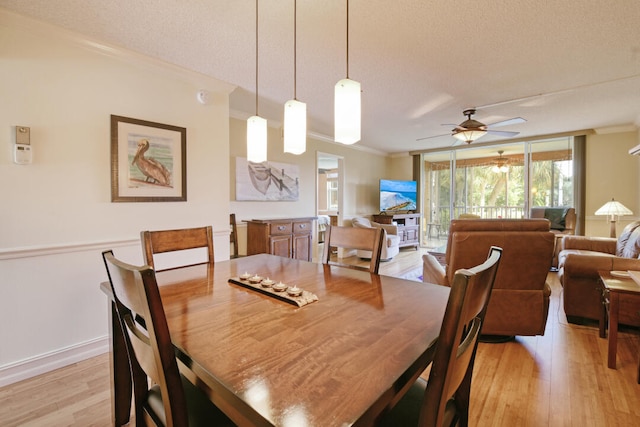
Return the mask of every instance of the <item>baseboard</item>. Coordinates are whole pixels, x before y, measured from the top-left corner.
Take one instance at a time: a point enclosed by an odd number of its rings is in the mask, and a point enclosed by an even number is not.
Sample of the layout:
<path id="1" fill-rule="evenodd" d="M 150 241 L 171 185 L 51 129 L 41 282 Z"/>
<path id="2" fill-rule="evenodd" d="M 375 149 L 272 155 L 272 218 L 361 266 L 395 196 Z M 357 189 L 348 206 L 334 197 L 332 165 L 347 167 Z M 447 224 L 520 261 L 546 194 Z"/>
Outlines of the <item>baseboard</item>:
<path id="1" fill-rule="evenodd" d="M 73 346 L 11 364 L 0 368 L 0 387 L 15 383 L 66 366 L 79 362 L 98 355 L 103 354 L 109 351 L 109 340 L 107 336 Z"/>

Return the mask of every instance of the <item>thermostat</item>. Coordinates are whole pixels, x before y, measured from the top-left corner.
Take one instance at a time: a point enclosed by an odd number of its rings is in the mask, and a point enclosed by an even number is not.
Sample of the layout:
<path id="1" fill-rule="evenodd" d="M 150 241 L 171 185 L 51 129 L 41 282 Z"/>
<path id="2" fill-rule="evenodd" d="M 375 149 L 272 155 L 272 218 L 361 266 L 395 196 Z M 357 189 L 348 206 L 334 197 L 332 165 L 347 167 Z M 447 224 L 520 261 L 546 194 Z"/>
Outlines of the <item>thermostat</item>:
<path id="1" fill-rule="evenodd" d="M 30 142 L 30 128 L 22 126 L 14 126 L 12 131 L 14 164 L 32 164 L 32 152 Z"/>

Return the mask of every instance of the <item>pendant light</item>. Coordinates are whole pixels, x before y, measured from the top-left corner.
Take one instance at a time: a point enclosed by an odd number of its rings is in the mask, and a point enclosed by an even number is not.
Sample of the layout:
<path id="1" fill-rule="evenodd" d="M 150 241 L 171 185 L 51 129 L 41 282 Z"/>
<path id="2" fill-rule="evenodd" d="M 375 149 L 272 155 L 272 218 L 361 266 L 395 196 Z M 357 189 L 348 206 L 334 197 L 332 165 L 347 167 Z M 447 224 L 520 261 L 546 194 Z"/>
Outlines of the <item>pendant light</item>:
<path id="1" fill-rule="evenodd" d="M 346 29 L 346 57 L 347 73 L 346 78 L 341 80 L 335 85 L 334 112 L 334 137 L 335 141 L 345 144 L 353 144 L 357 142 L 361 139 L 361 86 L 359 82 L 349 79 L 349 0 L 346 0 L 346 7 L 347 22 Z"/>
<path id="2" fill-rule="evenodd" d="M 256 114 L 247 120 L 247 160 L 250 162 L 259 163 L 267 161 L 267 120 L 258 116 L 258 0 L 256 0 L 256 71 L 255 75 L 256 81 Z"/>
<path id="3" fill-rule="evenodd" d="M 297 83 L 296 79 L 297 63 L 297 41 L 296 43 L 297 0 L 294 0 L 294 95 L 293 99 L 286 102 L 284 108 L 284 152 L 290 153 L 298 155 L 304 153 L 306 149 L 306 104 L 297 100 L 296 95 L 296 89 Z"/>

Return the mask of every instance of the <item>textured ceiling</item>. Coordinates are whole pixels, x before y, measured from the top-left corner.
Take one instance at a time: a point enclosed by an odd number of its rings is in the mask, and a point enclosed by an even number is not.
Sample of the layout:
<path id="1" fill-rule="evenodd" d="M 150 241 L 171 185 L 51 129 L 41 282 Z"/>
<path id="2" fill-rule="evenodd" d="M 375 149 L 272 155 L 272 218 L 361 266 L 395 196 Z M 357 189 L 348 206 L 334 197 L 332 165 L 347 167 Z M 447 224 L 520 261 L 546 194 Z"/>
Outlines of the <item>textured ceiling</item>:
<path id="1" fill-rule="evenodd" d="M 452 129 L 442 123 L 462 123 L 464 108 L 478 107 L 475 118 L 487 124 L 519 116 L 528 122 L 496 129 L 520 132 L 521 137 L 612 127 L 630 128 L 640 123 L 640 0 L 594 0 L 535 1 L 527 0 L 351 0 L 349 18 L 349 77 L 362 83 L 363 116 L 361 145 L 390 153 L 449 146 L 455 141 L 451 136 L 415 141 L 419 138 L 446 134 Z M 110 0 L 0 0 L 0 7 L 86 35 L 95 40 L 133 50 L 238 85 L 230 100 L 232 109 L 248 115 L 255 114 L 255 2 L 251 0 Z M 307 103 L 310 132 L 333 137 L 333 89 L 336 82 L 346 76 L 346 2 L 337 0 L 297 0 L 297 99 Z M 293 0 L 259 0 L 259 114 L 278 126 L 282 121 L 283 103 L 294 96 Z M 485 137 L 482 142 L 501 138 Z"/>

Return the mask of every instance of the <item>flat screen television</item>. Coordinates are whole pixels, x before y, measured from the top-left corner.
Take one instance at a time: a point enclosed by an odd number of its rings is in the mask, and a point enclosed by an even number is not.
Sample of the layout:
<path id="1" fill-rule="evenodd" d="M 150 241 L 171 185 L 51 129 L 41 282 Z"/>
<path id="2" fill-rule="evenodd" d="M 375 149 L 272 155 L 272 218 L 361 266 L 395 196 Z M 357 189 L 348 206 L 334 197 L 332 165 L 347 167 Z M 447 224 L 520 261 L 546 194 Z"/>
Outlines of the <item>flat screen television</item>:
<path id="1" fill-rule="evenodd" d="M 392 180 L 380 179 L 380 212 L 417 211 L 417 182 L 404 180 Z"/>

